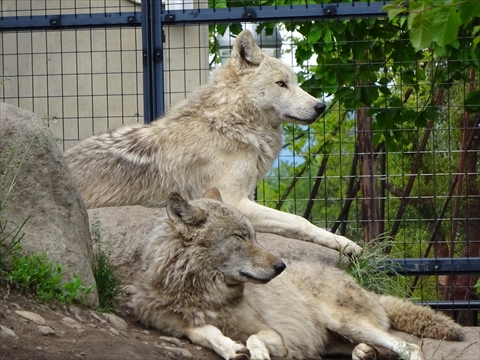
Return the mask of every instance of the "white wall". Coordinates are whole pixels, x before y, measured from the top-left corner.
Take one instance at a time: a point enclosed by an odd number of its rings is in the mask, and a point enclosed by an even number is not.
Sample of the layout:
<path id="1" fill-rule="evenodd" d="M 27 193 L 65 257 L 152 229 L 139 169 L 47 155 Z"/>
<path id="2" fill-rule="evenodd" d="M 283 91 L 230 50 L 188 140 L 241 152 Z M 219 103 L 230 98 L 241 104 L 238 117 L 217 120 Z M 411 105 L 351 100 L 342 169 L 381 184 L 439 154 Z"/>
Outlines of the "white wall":
<path id="1" fill-rule="evenodd" d="M 143 122 L 143 76 L 141 27 L 124 27 L 104 29 L 76 29 L 6 32 L 0 33 L 0 100 L 34 112 L 44 118 L 54 135 L 62 140 L 61 147 L 67 148 L 89 135 L 130 123 Z M 208 26 L 193 25 L 186 27 L 165 27 L 164 61 L 165 75 L 165 101 L 168 106 L 185 97 L 188 92 L 205 82 L 208 74 Z M 51 0 L 41 1 L 1 0 L 0 11 L 2 16 L 20 16 L 54 14 L 73 14 L 141 11 L 140 7 L 127 0 Z"/>

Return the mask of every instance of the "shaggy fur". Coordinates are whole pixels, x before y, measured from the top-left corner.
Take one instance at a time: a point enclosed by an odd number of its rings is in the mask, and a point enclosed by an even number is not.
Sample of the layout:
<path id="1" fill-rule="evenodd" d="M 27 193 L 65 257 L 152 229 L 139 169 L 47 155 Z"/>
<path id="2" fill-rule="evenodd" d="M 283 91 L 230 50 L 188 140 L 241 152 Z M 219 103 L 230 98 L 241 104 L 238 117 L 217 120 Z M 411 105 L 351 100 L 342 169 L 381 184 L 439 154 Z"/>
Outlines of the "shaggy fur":
<path id="1" fill-rule="evenodd" d="M 293 70 L 278 60 L 264 54 L 255 43 L 250 31 L 243 31 L 238 36 L 233 46 L 231 58 L 227 64 L 214 71 L 211 81 L 175 107 L 162 118 L 150 125 L 127 126 L 114 131 L 88 138 L 65 153 L 65 158 L 88 208 L 129 205 L 164 206 L 168 194 L 175 191 L 188 200 L 197 199 L 210 187 L 218 187 L 225 201 L 249 218 L 256 231 L 279 234 L 288 237 L 317 243 L 335 249 L 343 249 L 346 253 L 362 251 L 360 247 L 350 240 L 317 227 L 301 217 L 267 208 L 255 203 L 253 197 L 257 182 L 264 177 L 281 150 L 282 134 L 282 123 L 312 124 L 323 112 L 326 106 L 300 88 Z"/>
<path id="2" fill-rule="evenodd" d="M 134 289 L 132 306 L 143 323 L 177 337 L 188 337 L 192 342 L 212 349 L 225 359 L 270 359 L 269 355 L 297 359 L 311 359 L 330 354 L 351 354 L 353 359 L 364 360 L 376 358 L 376 347 L 386 348 L 411 360 L 424 359 L 420 348 L 389 335 L 388 329 L 393 328 L 417 335 L 450 340 L 461 340 L 464 335 L 462 328 L 449 318 L 426 307 L 417 306 L 408 301 L 389 296 L 379 296 L 364 289 L 342 270 L 315 263 L 292 263 L 286 269 L 283 262 L 257 244 L 253 228 L 248 220 L 236 210 L 221 202 L 218 191 L 210 190 L 204 198 L 187 203 L 177 193 L 171 196 L 167 204 L 167 216 L 146 243 L 142 260 L 142 269 Z"/>

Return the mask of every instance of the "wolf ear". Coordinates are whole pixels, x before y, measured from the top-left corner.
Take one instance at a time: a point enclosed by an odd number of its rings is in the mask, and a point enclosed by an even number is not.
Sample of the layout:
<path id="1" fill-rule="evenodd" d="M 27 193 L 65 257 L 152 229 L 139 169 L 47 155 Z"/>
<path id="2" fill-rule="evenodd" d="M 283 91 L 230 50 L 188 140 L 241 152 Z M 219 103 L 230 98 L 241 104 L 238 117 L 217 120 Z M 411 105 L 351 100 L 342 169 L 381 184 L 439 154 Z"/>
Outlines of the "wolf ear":
<path id="1" fill-rule="evenodd" d="M 205 198 L 209 198 L 215 200 L 222 201 L 221 195 L 219 190 L 215 187 L 211 188 L 210 188 L 204 193 L 203 197 Z"/>
<path id="2" fill-rule="evenodd" d="M 187 225 L 198 226 L 206 220 L 206 215 L 204 211 L 196 207 L 189 205 L 178 193 L 174 192 L 168 196 L 166 207 L 167 214 L 171 220 L 177 223 L 183 223 Z"/>
<path id="3" fill-rule="evenodd" d="M 255 43 L 254 38 L 252 34 L 249 30 L 243 30 L 237 37 L 235 41 L 232 49 L 231 58 L 231 62 L 235 64 L 240 68 L 255 67 L 259 65 L 265 56 L 259 46 Z"/>

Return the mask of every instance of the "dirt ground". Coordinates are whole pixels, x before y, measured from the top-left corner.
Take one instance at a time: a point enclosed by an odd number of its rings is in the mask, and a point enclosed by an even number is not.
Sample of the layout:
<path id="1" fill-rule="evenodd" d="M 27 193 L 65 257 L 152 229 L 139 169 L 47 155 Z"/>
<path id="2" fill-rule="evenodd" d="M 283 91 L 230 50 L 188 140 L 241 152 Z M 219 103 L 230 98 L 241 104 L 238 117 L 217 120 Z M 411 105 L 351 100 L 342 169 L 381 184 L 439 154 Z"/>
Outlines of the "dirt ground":
<path id="1" fill-rule="evenodd" d="M 122 322 L 111 321 L 103 314 L 81 306 L 59 306 L 53 307 L 40 304 L 13 291 L 6 296 L 4 287 L 0 286 L 0 359 L 48 360 L 83 359 L 115 360 L 126 359 L 156 359 L 160 360 L 193 359 L 220 360 L 217 355 L 211 351 L 192 344 L 188 341 L 169 338 L 157 331 L 143 327 L 132 314 L 124 300 L 118 308 L 117 316 L 126 321 L 126 328 Z M 23 318 L 21 311 L 29 312 L 40 315 L 46 322 L 41 326 L 41 320 Z"/>
<path id="2" fill-rule="evenodd" d="M 97 359 L 102 360 L 141 359 L 178 360 L 182 359 L 221 360 L 214 352 L 197 346 L 184 339 L 180 340 L 167 337 L 155 330 L 144 328 L 134 316 L 126 304 L 126 299 L 122 300 L 115 317 L 111 319 L 106 315 L 78 305 L 53 307 L 40 304 L 13 291 L 7 295 L 4 286 L 0 285 L 0 359 L 14 360 L 18 359 L 33 360 Z M 457 350 L 451 346 L 470 347 L 467 343 L 463 344 L 445 345 L 438 352 L 438 345 L 434 343 L 429 347 L 437 347 L 435 351 L 436 356 L 429 356 L 425 353 L 427 359 L 458 359 L 479 360 L 480 356 L 476 351 L 468 350 L 474 355 L 452 356 L 463 351 Z M 476 330 L 473 330 L 473 340 L 478 336 Z M 382 356 L 382 359 L 393 359 L 389 356 Z M 31 318 L 36 314 L 41 318 Z M 282 360 L 276 357 L 271 360 Z"/>

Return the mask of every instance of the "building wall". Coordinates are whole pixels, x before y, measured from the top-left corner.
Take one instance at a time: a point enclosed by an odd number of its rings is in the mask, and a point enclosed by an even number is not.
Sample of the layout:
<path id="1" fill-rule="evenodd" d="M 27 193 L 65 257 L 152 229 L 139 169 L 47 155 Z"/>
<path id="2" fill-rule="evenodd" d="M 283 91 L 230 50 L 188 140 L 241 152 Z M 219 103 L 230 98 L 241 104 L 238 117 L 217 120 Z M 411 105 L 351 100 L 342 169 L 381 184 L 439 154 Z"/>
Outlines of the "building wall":
<path id="1" fill-rule="evenodd" d="M 31 111 L 42 117 L 56 137 L 60 139 L 60 146 L 66 149 L 89 135 L 132 123 L 143 123 L 142 32 L 140 27 L 107 28 L 18 31 L 0 32 L 0 100 Z M 165 101 L 167 108 L 184 97 L 190 91 L 206 81 L 208 74 L 208 26 L 193 25 L 186 27 L 165 27 L 164 59 L 165 79 Z M 2 0 L 0 7 L 1 16 L 17 16 L 124 12 L 141 11 L 140 7 L 127 0 L 54 0 L 38 1 Z"/>

